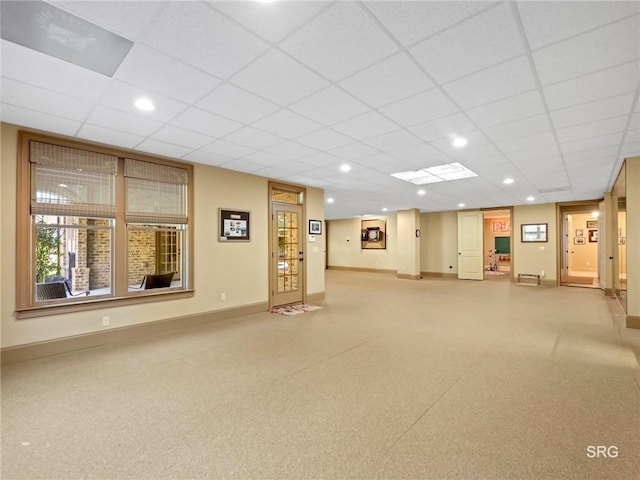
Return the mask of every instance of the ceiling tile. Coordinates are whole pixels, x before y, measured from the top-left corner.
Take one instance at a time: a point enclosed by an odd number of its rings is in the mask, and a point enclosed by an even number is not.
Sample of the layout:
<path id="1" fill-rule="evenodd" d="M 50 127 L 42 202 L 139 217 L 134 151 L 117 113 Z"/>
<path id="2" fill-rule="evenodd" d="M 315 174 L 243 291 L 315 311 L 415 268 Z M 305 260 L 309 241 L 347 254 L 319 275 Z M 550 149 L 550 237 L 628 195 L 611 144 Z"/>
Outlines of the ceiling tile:
<path id="1" fill-rule="evenodd" d="M 296 140 L 299 142 L 319 150 L 329 150 L 352 142 L 353 140 L 339 133 L 327 128 L 325 128 L 300 137 Z"/>
<path id="2" fill-rule="evenodd" d="M 561 143 L 560 146 L 563 154 L 582 151 L 592 151 L 597 148 L 615 147 L 616 150 L 613 154 L 617 153 L 617 149 L 621 143 L 623 138 L 623 132 L 621 131 L 615 133 L 577 140 Z"/>
<path id="3" fill-rule="evenodd" d="M 640 62 L 633 61 L 625 64 L 570 80 L 544 87 L 544 93 L 549 109 L 553 110 L 592 101 L 611 96 L 635 91 L 640 73 Z"/>
<path id="4" fill-rule="evenodd" d="M 331 125 L 365 112 L 370 108 L 335 86 L 331 86 L 312 95 L 290 106 L 290 109 L 310 119 L 325 125 Z"/>
<path id="5" fill-rule="evenodd" d="M 143 38 L 144 43 L 194 66 L 224 79 L 235 73 L 266 50 L 268 46 L 266 43 L 200 2 L 170 2 L 163 11 L 160 16 Z"/>
<path id="6" fill-rule="evenodd" d="M 397 125 L 375 111 L 368 112 L 345 121 L 335 124 L 332 128 L 337 131 L 356 139 L 361 140 L 393 131 L 398 129 Z"/>
<path id="7" fill-rule="evenodd" d="M 237 144 L 223 140 L 218 140 L 205 146 L 200 150 L 210 153 L 214 153 L 223 157 L 231 159 L 236 159 L 255 152 L 255 150 L 242 145 Z"/>
<path id="8" fill-rule="evenodd" d="M 287 141 L 265 150 L 268 153 L 281 157 L 281 158 L 295 160 L 312 155 L 318 151 L 316 150 L 296 142 Z"/>
<path id="9" fill-rule="evenodd" d="M 233 77 L 231 82 L 266 99 L 283 106 L 288 105 L 309 95 L 326 86 L 328 82 L 318 75 L 280 51 L 271 50 Z"/>
<path id="10" fill-rule="evenodd" d="M 189 161 L 199 164 L 218 166 L 223 165 L 231 160 L 227 157 L 221 156 L 214 153 L 203 151 L 205 150 L 196 150 L 198 151 L 193 151 L 183 156 L 182 158 Z"/>
<path id="11" fill-rule="evenodd" d="M 228 169 L 241 172 L 255 174 L 259 175 L 259 171 L 264 169 L 265 167 L 261 165 L 241 159 L 233 160 L 222 165 L 222 167 Z"/>
<path id="12" fill-rule="evenodd" d="M 555 145 L 555 138 L 551 132 L 544 132 L 537 134 L 510 140 L 501 141 L 496 143 L 497 145 L 503 153 L 509 154 L 513 152 L 524 151 L 544 146 Z"/>
<path id="13" fill-rule="evenodd" d="M 431 37 L 411 48 L 410 52 L 433 77 L 439 83 L 447 82 L 522 54 L 525 52 L 517 25 L 512 14 L 512 9 L 510 3 L 504 3 L 490 9 L 452 27 L 441 33 Z"/>
<path id="14" fill-rule="evenodd" d="M 323 128 L 320 124 L 303 117 L 287 109 L 282 109 L 254 123 L 253 126 L 261 130 L 276 134 L 286 138 L 292 139 L 311 132 L 318 129 Z"/>
<path id="15" fill-rule="evenodd" d="M 165 97 L 160 95 L 150 93 L 144 89 L 126 84 L 120 81 L 112 80 L 99 102 L 100 105 L 154 120 L 165 122 L 172 119 L 187 108 L 187 105 Z M 134 106 L 134 102 L 142 97 L 146 97 L 154 103 L 155 107 L 154 111 L 143 111 L 138 109 Z"/>
<path id="16" fill-rule="evenodd" d="M 538 90 L 532 90 L 532 91 L 489 103 L 482 106 L 466 110 L 467 115 L 481 128 L 489 127 L 528 117 L 545 112 L 545 108 Z"/>
<path id="17" fill-rule="evenodd" d="M 184 102 L 191 103 L 197 100 L 221 83 L 220 79 L 196 69 L 141 44 L 137 44 L 133 47 L 116 72 L 114 78 L 134 86 Z"/>
<path id="18" fill-rule="evenodd" d="M 409 59 L 405 53 L 398 53 L 340 82 L 342 87 L 369 105 L 377 107 L 391 103 L 433 87 L 433 83 L 413 61 Z"/>
<path id="19" fill-rule="evenodd" d="M 423 144 L 423 140 L 413 134 L 403 129 L 369 138 L 363 142 L 374 147 L 383 152 L 389 152 Z"/>
<path id="20" fill-rule="evenodd" d="M 341 158 L 351 160 L 361 158 L 378 153 L 376 149 L 375 149 L 370 146 L 360 142 L 356 142 L 345 145 L 329 150 L 329 153 Z"/>
<path id="21" fill-rule="evenodd" d="M 160 155 L 169 157 L 180 158 L 193 150 L 193 149 L 182 146 L 175 145 L 157 140 L 153 139 L 147 139 L 138 145 L 137 149 L 141 151 Z"/>
<path id="22" fill-rule="evenodd" d="M 541 83 L 544 85 L 576 77 L 640 58 L 640 43 L 638 39 L 640 28 L 640 17 L 636 16 L 550 46 L 533 52 L 533 57 Z"/>
<path id="23" fill-rule="evenodd" d="M 49 1 L 54 5 L 77 15 L 99 26 L 132 40 L 138 39 L 161 9 L 168 4 L 163 1 L 146 1 L 142 2 L 122 1 L 93 1 L 89 2 L 73 1 Z"/>
<path id="24" fill-rule="evenodd" d="M 330 3 L 321 1 L 305 2 L 274 2 L 268 4 L 264 2 L 230 1 L 225 2 L 213 1 L 210 3 L 218 10 L 222 11 L 260 36 L 272 42 L 278 42 L 298 28 Z"/>
<path id="25" fill-rule="evenodd" d="M 95 101 L 100 98 L 110 78 L 67 62 L 58 60 L 50 56 L 1 39 L 0 44 L 0 68 L 3 78 L 8 78 L 43 88 L 72 97 L 88 101 Z"/>
<path id="26" fill-rule="evenodd" d="M 530 91 L 537 87 L 526 56 L 514 59 L 460 79 L 447 84 L 444 88 L 462 108 L 471 108 Z"/>
<path id="27" fill-rule="evenodd" d="M 198 107 L 224 117 L 247 124 L 266 116 L 279 109 L 277 105 L 229 84 L 224 84 L 198 102 Z"/>
<path id="28" fill-rule="evenodd" d="M 364 15 L 359 4 L 355 2 L 337 2 L 280 44 L 281 48 L 330 79 L 337 81 L 379 61 L 397 50 L 397 46 L 368 16 Z M 322 42 L 317 41 L 322 38 Z"/>
<path id="29" fill-rule="evenodd" d="M 419 136 L 426 141 L 435 140 L 444 137 L 452 138 L 463 135 L 469 132 L 478 129 L 468 118 L 464 113 L 456 113 L 454 114 L 410 127 L 409 130 Z"/>
<path id="30" fill-rule="evenodd" d="M 242 124 L 205 111 L 200 109 L 191 107 L 175 118 L 171 123 L 176 126 L 214 137 L 222 137 L 241 128 Z"/>
<path id="31" fill-rule="evenodd" d="M 25 108 L 2 103 L 0 104 L 2 115 L 2 122 L 33 128 L 45 131 L 69 136 L 73 136 L 82 124 L 78 121 L 64 118 L 43 113 L 39 113 Z"/>
<path id="32" fill-rule="evenodd" d="M 70 97 L 37 87 L 32 86 L 9 79 L 2 79 L 2 87 L 0 90 L 0 98 L 3 103 L 43 112 L 43 113 L 80 121 L 84 120 L 92 108 L 92 104 L 86 101 Z"/>
<path id="33" fill-rule="evenodd" d="M 393 150 L 393 156 L 403 161 L 418 161 L 424 163 L 424 167 L 429 166 L 424 162 L 426 158 L 437 156 L 441 157 L 443 154 L 435 149 L 431 146 L 425 143 L 419 144 L 404 148 Z"/>
<path id="34" fill-rule="evenodd" d="M 625 17 L 638 13 L 640 5 L 636 2 L 616 1 L 609 1 L 577 2 L 573 1 L 535 2 L 519 1 L 517 6 L 531 48 L 535 49 L 587 31 Z"/>
<path id="35" fill-rule="evenodd" d="M 495 2 L 479 1 L 457 1 L 453 2 L 437 1 L 432 2 L 369 2 L 365 4 L 393 35 L 402 43 L 407 46 L 447 28 L 473 15 Z"/>
<path id="36" fill-rule="evenodd" d="M 189 148 L 190 149 L 199 149 L 212 142 L 214 138 L 177 127 L 166 125 L 153 134 L 152 138 L 164 142 Z"/>
<path id="37" fill-rule="evenodd" d="M 280 143 L 283 143 L 285 140 L 272 134 L 261 131 L 251 127 L 245 127 L 225 137 L 224 139 L 234 143 L 238 143 L 247 147 L 256 149 L 257 150 L 261 150 L 272 147 Z"/>
<path id="38" fill-rule="evenodd" d="M 132 149 L 144 140 L 144 137 L 125 132 L 115 130 L 99 126 L 84 124 L 80 129 L 77 135 L 79 138 L 114 146 Z"/>
<path id="39" fill-rule="evenodd" d="M 560 153 L 556 144 L 552 144 L 554 145 L 540 146 L 526 150 L 511 152 L 507 155 L 509 159 L 519 165 L 536 164 L 548 158 L 560 158 Z"/>
<path id="40" fill-rule="evenodd" d="M 161 122 L 135 115 L 130 114 L 104 107 L 97 106 L 86 120 L 86 123 L 97 126 L 145 137 L 150 135 L 162 126 Z"/>
<path id="41" fill-rule="evenodd" d="M 527 136 L 533 134 L 549 131 L 552 129 L 547 114 L 539 114 L 531 117 L 510 122 L 505 124 L 483 129 L 484 133 L 492 140 L 496 142 Z"/>
<path id="42" fill-rule="evenodd" d="M 315 168 L 325 168 L 332 169 L 336 175 L 343 175 L 345 174 L 339 171 L 339 166 L 345 163 L 344 160 L 333 155 L 324 152 L 320 152 L 306 157 L 299 160 L 300 162 L 311 166 Z"/>
<path id="43" fill-rule="evenodd" d="M 603 120 L 559 129 L 556 130 L 559 142 L 562 143 L 585 139 L 585 140 L 602 135 L 624 131 L 627 123 L 628 116 L 624 115 Z"/>
<path id="44" fill-rule="evenodd" d="M 576 125 L 629 114 L 633 97 L 633 93 L 629 93 L 570 107 L 557 110 L 551 112 L 551 117 L 555 127 L 560 128 Z"/>
<path id="45" fill-rule="evenodd" d="M 458 107 L 444 94 L 439 89 L 433 89 L 428 91 L 405 99 L 384 107 L 379 110 L 403 126 L 408 127 L 426 122 L 427 121 L 446 116 L 458 111 Z"/>

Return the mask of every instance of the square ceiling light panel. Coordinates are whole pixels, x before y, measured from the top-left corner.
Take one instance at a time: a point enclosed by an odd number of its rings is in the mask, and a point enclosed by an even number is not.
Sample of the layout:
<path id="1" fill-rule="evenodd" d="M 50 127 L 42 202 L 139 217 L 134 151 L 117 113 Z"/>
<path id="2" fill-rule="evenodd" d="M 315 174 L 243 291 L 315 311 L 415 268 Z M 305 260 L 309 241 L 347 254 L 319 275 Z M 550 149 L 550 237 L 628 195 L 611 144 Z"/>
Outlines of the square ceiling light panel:
<path id="1" fill-rule="evenodd" d="M 110 77 L 114 74 L 133 44 L 130 40 L 117 35 L 67 12 L 42 1 L 1 1 L 1 23 L 0 30 L 1 38 L 74 64 L 79 66 Z"/>

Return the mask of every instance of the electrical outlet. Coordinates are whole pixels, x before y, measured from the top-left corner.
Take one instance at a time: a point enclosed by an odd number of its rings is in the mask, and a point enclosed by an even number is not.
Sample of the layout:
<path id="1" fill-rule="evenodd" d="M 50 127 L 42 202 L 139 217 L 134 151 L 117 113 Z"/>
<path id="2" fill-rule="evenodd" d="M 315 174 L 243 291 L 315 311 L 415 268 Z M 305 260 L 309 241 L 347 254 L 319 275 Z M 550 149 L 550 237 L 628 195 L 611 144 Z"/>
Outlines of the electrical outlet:
<path id="1" fill-rule="evenodd" d="M 110 317 L 108 316 L 103 316 L 102 319 L 102 326 L 109 326 L 110 324 Z"/>
<path id="2" fill-rule="evenodd" d="M 220 299 L 221 301 L 225 301 L 226 299 L 226 293 L 221 293 L 220 295 Z"/>

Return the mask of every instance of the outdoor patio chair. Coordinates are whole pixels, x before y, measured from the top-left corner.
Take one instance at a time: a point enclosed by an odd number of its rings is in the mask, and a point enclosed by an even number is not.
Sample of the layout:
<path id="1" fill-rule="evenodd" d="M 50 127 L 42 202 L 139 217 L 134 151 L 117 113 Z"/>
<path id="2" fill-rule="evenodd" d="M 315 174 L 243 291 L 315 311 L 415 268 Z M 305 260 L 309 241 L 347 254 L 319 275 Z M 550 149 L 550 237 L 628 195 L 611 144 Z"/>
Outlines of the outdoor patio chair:
<path id="1" fill-rule="evenodd" d="M 36 301 L 42 301 L 68 297 L 69 296 L 89 295 L 90 291 L 88 290 L 73 294 L 70 287 L 67 279 L 63 277 L 56 277 L 49 279 L 44 283 L 36 283 Z"/>
<path id="2" fill-rule="evenodd" d="M 165 288 L 171 286 L 171 282 L 175 272 L 168 272 L 170 273 L 154 274 L 147 274 L 145 275 L 139 288 L 144 289 Z"/>

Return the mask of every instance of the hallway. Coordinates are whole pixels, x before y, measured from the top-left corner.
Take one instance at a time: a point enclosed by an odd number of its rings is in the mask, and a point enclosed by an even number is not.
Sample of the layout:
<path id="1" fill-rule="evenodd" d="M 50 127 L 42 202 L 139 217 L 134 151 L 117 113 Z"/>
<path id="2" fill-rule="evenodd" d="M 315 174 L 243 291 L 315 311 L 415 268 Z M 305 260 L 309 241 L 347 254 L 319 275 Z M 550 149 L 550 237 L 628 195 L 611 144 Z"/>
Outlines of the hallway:
<path id="1" fill-rule="evenodd" d="M 619 305 L 596 289 L 525 287 L 501 281 L 462 281 L 445 279 L 399 280 L 393 275 L 328 270 L 326 287 L 327 297 L 322 309 L 292 317 L 262 313 L 4 367 L 2 371 L 2 479 L 63 478 L 67 479 L 256 478 L 289 479 L 311 478 L 530 479 L 637 479 L 640 421 L 640 331 L 625 330 Z M 618 458 L 587 458 L 587 448 L 592 445 L 616 446 Z"/>

